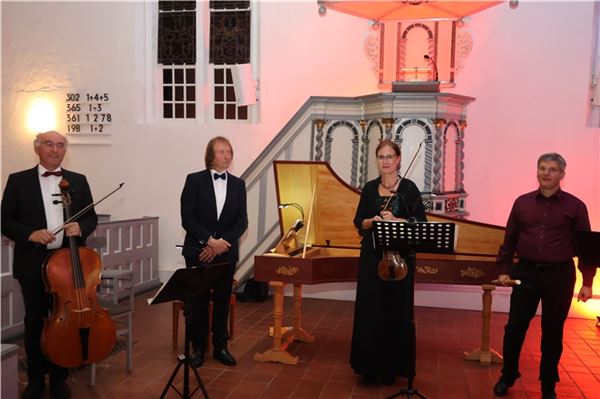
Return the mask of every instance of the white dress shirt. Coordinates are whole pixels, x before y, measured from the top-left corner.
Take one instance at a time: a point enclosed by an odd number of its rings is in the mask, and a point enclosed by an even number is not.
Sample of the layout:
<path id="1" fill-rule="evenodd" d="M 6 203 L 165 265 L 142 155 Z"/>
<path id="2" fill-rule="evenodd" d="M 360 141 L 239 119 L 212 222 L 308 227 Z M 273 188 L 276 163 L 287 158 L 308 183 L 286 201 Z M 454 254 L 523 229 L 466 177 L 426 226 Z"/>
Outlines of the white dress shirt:
<path id="1" fill-rule="evenodd" d="M 47 224 L 47 229 L 52 232 L 55 229 L 63 225 L 64 219 L 63 207 L 62 203 L 53 204 L 53 200 L 61 200 L 61 196 L 54 196 L 51 194 L 60 194 L 60 189 L 58 185 L 62 178 L 61 176 L 52 176 L 42 177 L 43 173 L 47 171 L 43 166 L 38 165 L 38 176 L 42 193 L 43 201 Z M 47 249 L 56 249 L 61 247 L 64 235 L 64 231 L 63 230 L 56 234 L 56 240 L 47 245 Z M 61 171 L 60 167 L 54 171 Z"/>
<path id="2" fill-rule="evenodd" d="M 227 191 L 227 181 L 228 175 L 226 171 L 219 173 L 215 170 L 211 168 L 211 178 L 213 182 L 213 186 L 216 200 L 217 220 L 219 219 L 225 202 Z M 224 179 L 219 178 L 214 180 L 214 173 L 220 174 L 225 173 L 226 178 Z"/>

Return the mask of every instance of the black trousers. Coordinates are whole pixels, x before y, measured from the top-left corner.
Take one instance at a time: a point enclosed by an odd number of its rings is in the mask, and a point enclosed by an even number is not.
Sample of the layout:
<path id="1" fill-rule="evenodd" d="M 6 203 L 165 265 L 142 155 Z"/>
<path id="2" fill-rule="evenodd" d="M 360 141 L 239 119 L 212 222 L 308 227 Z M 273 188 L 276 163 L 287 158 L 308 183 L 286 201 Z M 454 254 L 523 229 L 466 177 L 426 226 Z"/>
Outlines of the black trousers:
<path id="1" fill-rule="evenodd" d="M 187 303 L 185 308 L 186 326 L 192 345 L 195 351 L 205 351 L 207 348 L 209 317 L 209 302 L 212 298 L 213 303 L 212 322 L 212 341 L 214 349 L 221 349 L 226 347 L 229 336 L 228 326 L 229 306 L 236 263 L 230 263 L 224 266 L 214 266 L 217 267 L 224 267 L 225 269 L 212 288 L 212 295 L 208 293 L 200 295 L 196 295 Z M 186 258 L 186 267 L 197 266 L 198 260 L 191 260 Z"/>
<path id="2" fill-rule="evenodd" d="M 513 266 L 510 272 L 511 278 L 521 280 L 522 284 L 513 288 L 510 300 L 510 310 L 508 322 L 505 328 L 503 348 L 504 364 L 502 371 L 504 378 L 509 381 L 513 381 L 521 376 L 519 372 L 519 358 L 527 330 L 541 299 L 542 307 L 541 327 L 542 331 L 541 344 L 541 357 L 539 371 L 539 379 L 544 383 L 551 383 L 559 381 L 558 366 L 563 347 L 562 341 L 564 324 L 567 317 L 573 296 L 575 280 L 575 269 L 572 261 L 560 264 L 537 264 L 523 261 Z"/>
<path id="3" fill-rule="evenodd" d="M 68 376 L 68 369 L 59 366 L 46 359 L 42 352 L 41 345 L 41 339 L 44 323 L 44 318 L 48 317 L 51 307 L 53 297 L 45 292 L 45 288 L 40 272 L 40 277 L 32 280 L 26 279 L 19 280 L 25 307 L 24 330 L 24 336 L 25 348 L 27 359 L 27 371 L 29 382 L 39 382 L 43 381 L 45 373 L 49 373 L 51 380 L 56 381 L 64 381 Z"/>

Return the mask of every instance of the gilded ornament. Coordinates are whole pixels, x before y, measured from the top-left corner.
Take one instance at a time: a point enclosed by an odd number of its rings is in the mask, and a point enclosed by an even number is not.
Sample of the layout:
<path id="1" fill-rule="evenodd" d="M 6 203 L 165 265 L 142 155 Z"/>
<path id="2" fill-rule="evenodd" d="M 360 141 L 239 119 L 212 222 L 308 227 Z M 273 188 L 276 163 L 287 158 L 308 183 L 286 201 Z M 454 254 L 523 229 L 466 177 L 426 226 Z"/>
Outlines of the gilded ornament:
<path id="1" fill-rule="evenodd" d="M 293 276 L 298 273 L 299 269 L 299 267 L 284 266 L 281 266 L 274 270 L 276 274 L 288 276 Z"/>
<path id="2" fill-rule="evenodd" d="M 422 274 L 435 275 L 437 274 L 439 270 L 437 267 L 427 266 L 417 266 L 416 269 L 417 273 Z"/>
<path id="3" fill-rule="evenodd" d="M 461 269 L 460 273 L 461 277 L 462 278 L 466 277 L 471 278 L 480 278 L 485 277 L 486 274 L 482 269 L 473 267 L 470 267 L 466 269 Z"/>

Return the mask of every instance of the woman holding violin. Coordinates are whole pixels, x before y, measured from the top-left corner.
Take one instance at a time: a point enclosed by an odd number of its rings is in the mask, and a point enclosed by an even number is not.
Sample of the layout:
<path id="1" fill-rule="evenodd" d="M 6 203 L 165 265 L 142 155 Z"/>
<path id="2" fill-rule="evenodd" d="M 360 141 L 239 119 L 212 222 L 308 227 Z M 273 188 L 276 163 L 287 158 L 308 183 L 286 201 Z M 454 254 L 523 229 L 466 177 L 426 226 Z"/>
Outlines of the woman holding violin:
<path id="1" fill-rule="evenodd" d="M 354 222 L 363 238 L 361 244 L 350 363 L 355 373 L 363 376 L 364 382 L 371 384 L 380 382 L 385 385 L 393 385 L 396 377 L 414 378 L 414 355 L 409 352 L 415 350 L 410 343 L 415 334 L 413 309 L 415 258 L 414 253 L 394 253 L 377 251 L 373 246 L 373 222 L 382 220 L 405 221 L 409 220 L 426 221 L 426 216 L 419 190 L 413 182 L 399 176 L 401 153 L 399 146 L 391 140 L 380 140 L 376 153 L 379 177 L 366 183 L 362 191 Z"/>
<path id="2" fill-rule="evenodd" d="M 84 175 L 62 169 L 61 165 L 67 150 L 67 139 L 56 131 L 37 134 L 33 148 L 39 159 L 39 164 L 30 169 L 11 174 L 5 186 L 1 209 L 1 232 L 15 242 L 13 269 L 13 276 L 20 282 L 25 308 L 24 335 L 27 364 L 28 384 L 21 396 L 24 399 L 41 398 L 45 389 L 45 373 L 50 375 L 50 392 L 52 397 L 64 399 L 72 397 L 67 383 L 68 369 L 59 366 L 46 359 L 41 348 L 41 338 L 44 325 L 44 318 L 48 317 L 53 298 L 47 293 L 42 276 L 42 265 L 47 256 L 56 249 L 67 246 L 69 237 L 75 237 L 80 244 L 84 243 L 87 236 L 97 227 L 97 216 L 93 209 L 85 213 L 75 222 L 64 224 L 63 207 L 60 200 L 58 184 L 63 177 L 70 182 L 71 202 L 71 210 L 76 213 L 93 202 L 90 188 Z M 57 233 L 52 233 L 64 225 L 64 229 Z"/>

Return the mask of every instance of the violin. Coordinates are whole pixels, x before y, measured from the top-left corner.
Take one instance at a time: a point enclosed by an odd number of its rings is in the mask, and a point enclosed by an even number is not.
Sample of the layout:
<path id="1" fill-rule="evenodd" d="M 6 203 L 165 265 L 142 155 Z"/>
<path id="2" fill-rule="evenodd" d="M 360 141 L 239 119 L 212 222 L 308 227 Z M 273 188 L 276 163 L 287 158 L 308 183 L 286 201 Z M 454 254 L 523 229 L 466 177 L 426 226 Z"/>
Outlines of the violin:
<path id="1" fill-rule="evenodd" d="M 378 262 L 378 274 L 379 278 L 385 281 L 399 281 L 403 279 L 407 276 L 408 272 L 408 267 L 404 259 L 400 255 L 397 251 L 384 251 L 382 259 Z"/>
<path id="2" fill-rule="evenodd" d="M 58 249 L 50 254 L 43 264 L 43 276 L 47 292 L 53 296 L 53 309 L 50 317 L 45 318 L 41 342 L 42 351 L 49 360 L 58 365 L 67 368 L 79 367 L 84 364 L 96 363 L 106 358 L 112 350 L 116 340 L 116 329 L 107 309 L 99 307 L 95 290 L 100 282 L 101 262 L 99 255 L 91 248 L 79 247 L 76 237 L 69 237 L 69 248 Z M 71 209 L 71 200 L 69 192 L 69 182 L 63 178 L 59 184 L 63 206 L 67 220 L 72 220 Z"/>

